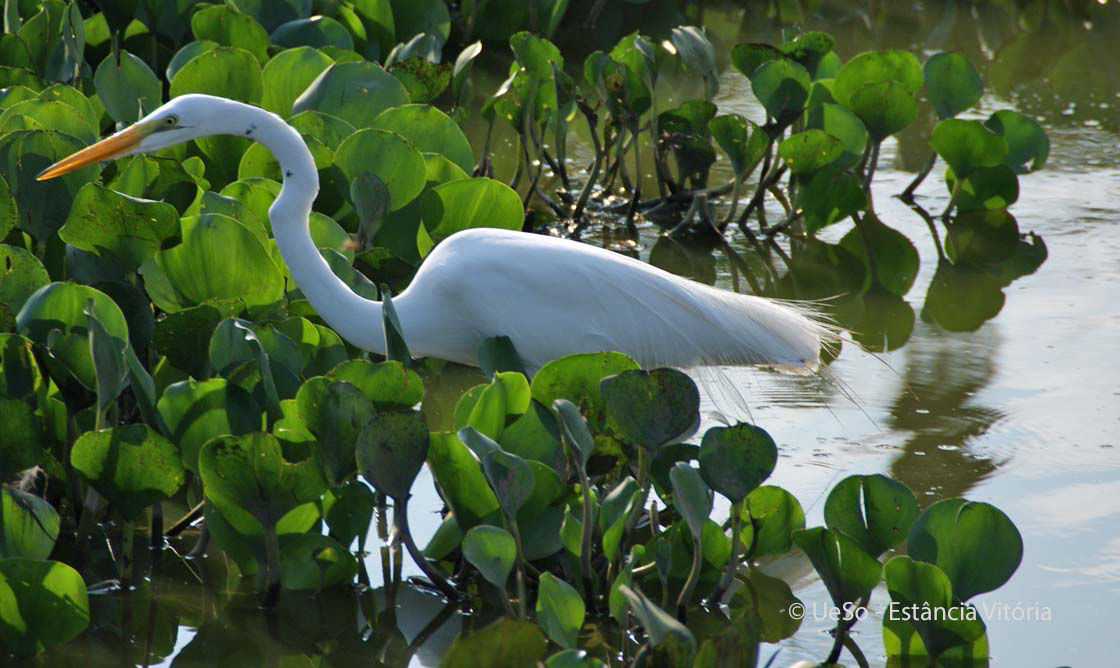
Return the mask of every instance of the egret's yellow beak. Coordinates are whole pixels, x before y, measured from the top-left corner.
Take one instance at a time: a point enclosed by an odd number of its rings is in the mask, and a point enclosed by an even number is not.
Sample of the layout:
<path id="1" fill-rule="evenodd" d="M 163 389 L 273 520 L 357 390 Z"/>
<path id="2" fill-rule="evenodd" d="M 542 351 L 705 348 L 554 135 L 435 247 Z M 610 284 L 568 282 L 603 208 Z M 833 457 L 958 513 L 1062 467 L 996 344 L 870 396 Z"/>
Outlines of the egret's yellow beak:
<path id="1" fill-rule="evenodd" d="M 36 180 L 41 181 L 53 178 L 83 167 L 117 157 L 135 149 L 142 140 L 153 132 L 153 128 L 147 124 L 138 123 L 109 137 L 79 151 L 50 166 L 36 176 Z"/>

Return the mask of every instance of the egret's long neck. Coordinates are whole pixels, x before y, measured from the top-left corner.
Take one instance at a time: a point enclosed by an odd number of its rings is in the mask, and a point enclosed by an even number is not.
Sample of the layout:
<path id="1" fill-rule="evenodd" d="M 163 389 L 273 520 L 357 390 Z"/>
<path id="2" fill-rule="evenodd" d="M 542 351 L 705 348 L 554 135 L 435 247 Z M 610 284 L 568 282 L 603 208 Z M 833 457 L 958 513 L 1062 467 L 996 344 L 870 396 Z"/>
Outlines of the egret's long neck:
<path id="1" fill-rule="evenodd" d="M 356 294 L 334 274 L 319 252 L 310 235 L 309 218 L 319 186 L 318 176 L 312 155 L 299 133 L 274 114 L 252 107 L 239 105 L 244 111 L 245 128 L 238 133 L 259 141 L 273 153 L 284 176 L 282 190 L 269 211 L 273 234 L 280 251 L 297 285 L 324 321 L 353 345 L 381 354 L 385 353 L 381 303 L 366 299 Z"/>

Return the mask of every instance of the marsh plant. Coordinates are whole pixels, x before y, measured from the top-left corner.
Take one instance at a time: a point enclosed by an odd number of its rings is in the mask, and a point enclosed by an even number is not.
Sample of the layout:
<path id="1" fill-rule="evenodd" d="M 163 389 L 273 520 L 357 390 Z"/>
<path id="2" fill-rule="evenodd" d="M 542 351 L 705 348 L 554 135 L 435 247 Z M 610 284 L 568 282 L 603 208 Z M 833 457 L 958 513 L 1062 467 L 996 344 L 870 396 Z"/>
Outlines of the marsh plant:
<path id="1" fill-rule="evenodd" d="M 754 293 L 791 297 L 833 297 L 829 314 L 869 350 L 894 350 L 908 339 L 915 315 L 905 300 L 920 262 L 912 242 L 876 217 L 870 198 L 882 144 L 926 113 L 934 113 L 928 165 L 904 199 L 939 159 L 945 162 L 948 205 L 937 217 L 925 214 L 940 257 L 922 316 L 949 330 L 973 330 L 1000 310 L 1002 288 L 1046 259 L 1042 239 L 1022 236 L 1011 213 L 1021 176 L 1044 165 L 1049 145 L 1037 123 L 1012 109 L 973 119 L 983 86 L 974 66 L 958 53 L 866 52 L 842 61 L 829 34 L 806 32 L 780 44 L 740 44 L 720 54 L 702 29 L 683 24 L 656 38 L 630 31 L 609 49 L 566 58 L 549 37 L 624 10 L 599 1 L 578 17 L 566 0 L 444 3 L 440 0 L 184 3 L 6 1 L 0 61 L 0 440 L 0 598 L 0 649 L 11 656 L 61 662 L 90 635 L 122 637 L 137 663 L 171 656 L 179 617 L 154 602 L 158 571 L 200 563 L 197 589 L 218 608 L 252 595 L 263 609 L 238 613 L 245 628 L 256 628 L 314 596 L 337 603 L 323 614 L 323 628 L 359 627 L 360 634 L 319 644 L 319 651 L 404 665 L 441 619 L 467 612 L 467 627 L 442 659 L 447 666 L 755 665 L 799 629 L 794 591 L 762 567 L 778 556 L 804 554 L 840 611 L 864 612 L 877 589 L 900 605 L 976 612 L 969 600 L 1008 581 L 1022 557 L 1022 542 L 1011 520 L 989 504 L 954 498 L 920 508 L 909 488 L 883 475 L 854 475 L 837 482 L 824 503 L 824 527 L 806 527 L 804 507 L 792 492 L 770 484 L 779 449 L 763 426 L 743 423 L 699 429 L 699 391 L 689 376 L 675 369 L 640 369 L 627 356 L 608 352 L 560 358 L 528 378 L 508 338 L 489 339 L 479 351 L 481 369 L 448 412 L 432 401 L 425 384 L 450 366 L 412 359 L 390 302 L 433 247 L 457 231 L 484 226 L 580 235 L 594 225 L 629 234 L 651 222 L 666 227 L 662 259 L 679 239 L 700 238 L 727 253 Z M 178 95 L 197 91 L 253 103 L 280 115 L 303 134 L 323 184 L 310 223 L 313 238 L 336 273 L 357 293 L 385 301 L 387 360 L 356 351 L 321 322 L 290 276 L 271 236 L 268 210 L 280 189 L 280 168 L 264 148 L 239 137 L 217 137 L 37 182 L 39 170 Z M 983 620 L 880 620 L 883 654 L 916 664 L 985 665 L 989 652 Z M 393 626 L 405 554 L 423 574 L 409 583 L 445 601 L 445 612 L 410 643 Z M 421 547 L 409 527 L 409 499 L 426 464 L 444 506 L 439 531 Z M 722 61 L 747 77 L 766 118 L 761 124 L 716 108 Z M 517 166 L 508 183 L 493 178 L 491 133 L 502 122 L 519 136 Z M 658 82 L 682 71 L 698 76 L 703 94 L 665 108 Z M 471 70 L 485 47 L 509 69 L 498 90 L 480 91 Z M 835 626 L 828 664 L 845 652 L 865 662 L 850 631 L 864 614 L 845 614 Z M 236 647 L 240 632 L 183 613 L 211 646 Z M 595 145 L 591 165 L 574 166 L 565 145 L 579 123 Z M 855 226 L 836 244 L 817 239 L 817 232 L 851 218 Z M 460 127 L 474 114 L 491 129 L 475 146 Z M 378 550 L 385 588 L 375 597 L 366 568 Z M 759 252 L 749 263 L 725 241 L 740 234 Z M 731 183 L 711 183 L 719 158 L 731 164 Z M 962 289 L 975 295 L 970 309 L 955 304 Z"/>

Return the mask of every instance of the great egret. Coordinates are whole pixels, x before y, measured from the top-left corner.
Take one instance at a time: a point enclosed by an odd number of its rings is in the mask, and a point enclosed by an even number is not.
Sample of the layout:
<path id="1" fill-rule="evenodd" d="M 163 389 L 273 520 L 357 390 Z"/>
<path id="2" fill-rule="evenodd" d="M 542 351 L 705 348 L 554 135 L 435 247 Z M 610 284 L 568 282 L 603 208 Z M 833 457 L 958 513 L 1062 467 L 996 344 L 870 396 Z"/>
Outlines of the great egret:
<path id="1" fill-rule="evenodd" d="M 485 337 L 508 335 L 531 373 L 552 359 L 579 352 L 622 351 L 644 366 L 769 365 L 802 372 L 816 370 L 822 338 L 830 332 L 806 307 L 724 291 L 678 277 L 635 259 L 577 242 L 536 234 L 490 229 L 472 229 L 452 235 L 431 251 L 407 289 L 393 299 L 405 338 L 412 352 L 476 366 L 478 345 Z M 249 105 L 213 96 L 193 94 L 176 97 L 131 126 L 50 166 L 38 176 L 41 181 L 107 159 L 161 149 L 209 135 L 236 135 L 259 141 L 273 153 L 284 175 L 283 186 L 269 213 L 274 237 L 293 278 L 324 321 L 355 346 L 383 355 L 386 349 L 382 327 L 382 303 L 356 295 L 331 271 L 309 234 L 309 215 L 320 185 L 314 161 L 300 134 L 277 115 Z"/>

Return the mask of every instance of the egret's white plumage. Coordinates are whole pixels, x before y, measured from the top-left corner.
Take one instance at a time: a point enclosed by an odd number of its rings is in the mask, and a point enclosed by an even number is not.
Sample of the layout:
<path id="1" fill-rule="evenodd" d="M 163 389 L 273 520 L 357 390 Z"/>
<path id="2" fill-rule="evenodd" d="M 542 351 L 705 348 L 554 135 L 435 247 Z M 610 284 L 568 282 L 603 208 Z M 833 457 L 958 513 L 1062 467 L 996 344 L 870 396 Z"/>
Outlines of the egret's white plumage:
<path id="1" fill-rule="evenodd" d="M 508 335 L 530 372 L 553 359 L 580 352 L 621 351 L 645 366 L 771 365 L 791 370 L 815 370 L 822 339 L 830 331 L 804 307 L 728 292 L 681 278 L 635 259 L 577 242 L 528 233 L 478 228 L 456 234 L 441 242 L 425 260 L 408 288 L 393 299 L 406 341 L 414 354 L 439 357 L 466 364 L 476 364 L 478 346 L 485 337 Z M 360 297 L 333 274 L 311 239 L 308 220 L 319 185 L 314 161 L 300 135 L 275 114 L 241 103 L 202 94 L 177 97 L 125 130 L 50 167 L 39 178 L 49 178 L 99 160 L 166 147 L 203 136 L 225 133 L 258 140 L 273 152 L 285 176 L 282 190 L 270 211 L 274 237 L 294 279 L 324 321 L 355 346 L 384 354 L 381 303 Z"/>

